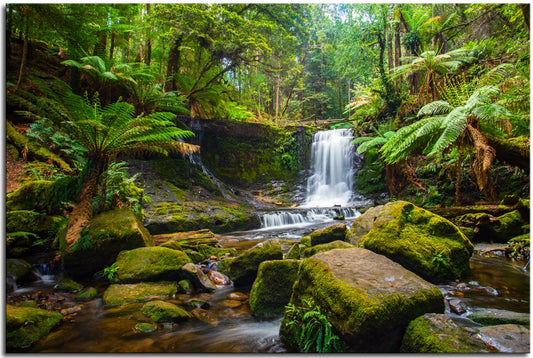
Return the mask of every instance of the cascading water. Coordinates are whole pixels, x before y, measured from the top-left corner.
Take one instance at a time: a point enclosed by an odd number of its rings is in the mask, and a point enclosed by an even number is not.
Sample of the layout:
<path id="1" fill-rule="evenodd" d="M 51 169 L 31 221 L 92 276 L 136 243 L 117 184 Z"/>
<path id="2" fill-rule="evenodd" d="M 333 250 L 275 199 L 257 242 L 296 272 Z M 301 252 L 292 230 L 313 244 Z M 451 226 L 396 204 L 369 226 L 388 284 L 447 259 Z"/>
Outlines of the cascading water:
<path id="1" fill-rule="evenodd" d="M 354 148 L 350 143 L 354 138 L 350 129 L 336 129 L 316 132 L 313 138 L 311 153 L 311 174 L 308 179 L 306 200 L 303 205 L 296 209 L 277 211 L 266 213 L 262 216 L 262 227 L 266 229 L 332 221 L 334 217 L 339 216 L 346 218 L 354 218 L 361 214 L 353 207 L 355 194 L 352 189 L 353 185 L 354 167 Z"/>

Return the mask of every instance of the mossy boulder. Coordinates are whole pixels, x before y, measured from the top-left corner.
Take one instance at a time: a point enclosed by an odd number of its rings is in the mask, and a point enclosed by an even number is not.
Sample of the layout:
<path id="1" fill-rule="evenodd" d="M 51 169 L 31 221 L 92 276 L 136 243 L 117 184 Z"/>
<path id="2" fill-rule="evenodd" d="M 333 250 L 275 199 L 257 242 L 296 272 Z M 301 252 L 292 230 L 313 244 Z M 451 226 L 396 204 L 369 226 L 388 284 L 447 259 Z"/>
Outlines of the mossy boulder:
<path id="1" fill-rule="evenodd" d="M 444 296 L 438 288 L 384 256 L 376 254 L 368 250 L 359 248 L 337 249 L 319 253 L 310 258 L 304 259 L 300 266 L 290 302 L 297 307 L 305 307 L 304 302 L 313 302 L 332 325 L 333 329 L 348 346 L 349 352 L 395 352 L 399 350 L 405 329 L 410 321 L 423 314 L 433 312 L 442 313 L 444 309 Z M 280 329 L 280 337 L 291 350 L 298 350 L 298 339 L 296 330 L 289 323 L 289 316 L 285 314 Z"/>
<path id="2" fill-rule="evenodd" d="M 197 231 L 155 235 L 153 236 L 155 244 L 160 244 L 161 247 L 184 251 L 191 259 L 196 264 L 213 256 L 220 257 L 224 256 L 227 254 L 234 256 L 238 252 L 232 248 L 222 248 L 214 233 L 207 229 L 203 229 Z"/>
<path id="3" fill-rule="evenodd" d="M 192 262 L 190 258 L 184 252 L 162 247 L 142 247 L 131 250 L 125 250 L 120 252 L 114 264 L 117 269 L 112 281 L 122 283 L 132 283 L 144 281 L 150 281 L 173 280 L 178 281 L 181 277 L 181 268 L 186 264 Z"/>
<path id="4" fill-rule="evenodd" d="M 400 351 L 403 353 L 424 353 L 428 354 L 437 353 L 487 353 L 489 350 L 485 343 L 476 337 L 476 332 L 468 331 L 457 325 L 446 314 L 438 314 L 430 313 L 419 317 L 410 322 L 404 335 Z"/>
<path id="5" fill-rule="evenodd" d="M 48 236 L 53 227 L 60 218 L 29 210 L 15 210 L 13 211 L 6 212 L 5 216 L 6 224 L 6 233 L 20 232 L 22 231 L 34 233 L 42 237 Z"/>
<path id="6" fill-rule="evenodd" d="M 293 259 L 297 260 L 300 259 L 300 247 L 301 245 L 297 243 L 296 243 L 292 245 L 289 250 L 286 254 L 284 258 L 287 259 Z"/>
<path id="7" fill-rule="evenodd" d="M 196 291 L 205 291 L 210 292 L 216 290 L 217 286 L 213 283 L 199 267 L 192 263 L 188 263 L 182 266 L 182 276 L 190 282 L 191 282 L 194 287 Z"/>
<path id="8" fill-rule="evenodd" d="M 62 321 L 63 317 L 59 312 L 53 312 L 37 308 L 15 306 L 7 304 L 6 307 L 6 348 L 8 352 L 14 349 L 25 348 L 29 347 L 40 339 L 47 335 L 50 331 Z"/>
<path id="9" fill-rule="evenodd" d="M 61 238 L 60 244 L 61 254 L 64 266 L 70 277 L 77 278 L 91 276 L 107 267 L 112 265 L 121 251 L 133 249 L 148 246 L 154 246 L 153 240 L 151 236 L 134 213 L 128 209 L 116 209 L 95 216 L 90 222 L 80 238 L 71 248 L 67 248 L 64 237 Z"/>
<path id="10" fill-rule="evenodd" d="M 139 323 L 137 323 L 134 328 L 136 332 L 141 333 L 149 333 L 153 332 L 157 330 L 157 325 L 153 324 L 154 323 L 141 322 Z"/>
<path id="11" fill-rule="evenodd" d="M 370 209 L 354 221 L 350 237 L 350 242 L 367 249 L 386 256 L 429 281 L 436 282 L 458 278 L 469 272 L 469 261 L 473 251 L 473 245 L 459 229 L 449 221 L 424 209 L 419 208 L 408 202 L 398 201 Z M 364 234 L 365 229 L 370 230 Z"/>
<path id="12" fill-rule="evenodd" d="M 89 301 L 94 299 L 98 296 L 98 292 L 96 288 L 92 287 L 87 287 L 82 290 L 75 295 L 75 300 L 78 301 Z"/>
<path id="13" fill-rule="evenodd" d="M 33 280 L 37 277 L 33 273 L 32 269 L 32 265 L 26 261 L 22 259 L 7 259 L 5 269 L 6 267 L 6 272 L 7 276 L 13 279 L 17 282 L 28 282 Z"/>
<path id="14" fill-rule="evenodd" d="M 168 322 L 179 322 L 184 321 L 190 318 L 191 316 L 188 312 L 176 305 L 171 303 L 159 300 L 146 303 L 142 308 L 141 311 L 144 315 L 149 316 L 152 321 L 159 323 Z"/>
<path id="15" fill-rule="evenodd" d="M 105 306 L 110 307 L 115 306 L 119 306 L 126 303 L 131 303 L 148 301 L 155 298 L 166 299 L 177 293 L 177 282 L 145 282 L 147 283 L 127 284 L 112 284 L 106 289 L 103 295 L 103 299 Z"/>
<path id="16" fill-rule="evenodd" d="M 300 262 L 299 260 L 295 260 L 285 259 L 286 260 L 265 261 L 260 264 L 257 277 L 253 284 L 250 296 L 250 305 L 251 311 L 254 316 L 260 317 L 283 316 L 285 306 L 289 303 L 292 292 L 292 287 L 296 279 Z"/>
<path id="17" fill-rule="evenodd" d="M 65 278 L 61 279 L 54 287 L 55 290 L 59 292 L 63 292 L 76 293 L 82 290 L 83 289 L 83 285 L 69 278 L 65 277 Z"/>
<path id="18" fill-rule="evenodd" d="M 508 256 L 512 258 L 517 260 L 521 260 L 526 262 L 529 261 L 530 255 L 530 234 L 528 233 L 513 238 L 513 239 L 509 240 L 507 249 L 506 250 Z"/>
<path id="19" fill-rule="evenodd" d="M 333 225 L 316 230 L 310 233 L 310 242 L 311 246 L 328 243 L 334 241 L 345 241 L 348 230 L 345 224 L 341 223 L 338 223 Z"/>
<path id="20" fill-rule="evenodd" d="M 530 318 L 529 313 L 523 313 L 510 311 L 491 308 L 478 308 L 468 315 L 468 318 L 473 321 L 486 326 L 491 325 L 514 324 L 526 325 L 530 326 Z"/>
<path id="21" fill-rule="evenodd" d="M 499 242 L 504 243 L 511 239 L 524 233 L 522 226 L 527 223 L 522 216 L 519 210 L 514 210 L 514 211 L 504 214 L 498 217 L 495 223 L 490 228 L 489 234 L 491 239 L 495 242 Z"/>
<path id="22" fill-rule="evenodd" d="M 323 244 L 316 245 L 305 249 L 303 251 L 303 255 L 301 255 L 305 258 L 310 257 L 317 253 L 327 251 L 334 249 L 350 248 L 354 248 L 355 246 L 346 242 L 337 240 L 335 241 Z"/>
<path id="23" fill-rule="evenodd" d="M 304 236 L 300 239 L 300 243 L 305 246 L 308 247 L 312 246 L 311 245 L 311 240 L 310 236 Z"/>
<path id="24" fill-rule="evenodd" d="M 196 201 L 189 201 L 185 202 L 165 202 L 159 203 L 148 209 L 149 213 L 149 217 L 146 221 L 146 226 L 150 233 L 155 234 L 161 234 L 197 230 L 207 228 L 215 233 L 222 233 L 243 230 L 255 229 L 260 227 L 260 220 L 256 213 L 245 205 L 239 204 L 229 204 L 217 201 L 204 202 Z"/>
<path id="25" fill-rule="evenodd" d="M 256 278 L 259 266 L 263 261 L 276 260 L 282 260 L 283 256 L 281 246 L 279 240 L 275 239 L 269 239 L 252 247 L 240 255 L 232 259 L 228 263 L 228 268 L 227 273 L 236 286 L 243 286 L 252 284 Z"/>

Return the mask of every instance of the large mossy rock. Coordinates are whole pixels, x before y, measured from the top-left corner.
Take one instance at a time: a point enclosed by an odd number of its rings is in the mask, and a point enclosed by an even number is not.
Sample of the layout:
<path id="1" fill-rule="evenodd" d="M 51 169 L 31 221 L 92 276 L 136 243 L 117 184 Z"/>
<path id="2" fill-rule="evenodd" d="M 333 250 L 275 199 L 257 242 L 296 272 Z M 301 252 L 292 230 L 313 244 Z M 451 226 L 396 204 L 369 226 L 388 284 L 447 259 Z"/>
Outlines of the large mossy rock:
<path id="1" fill-rule="evenodd" d="M 162 299 L 167 299 L 178 292 L 177 282 L 145 282 L 147 283 L 127 284 L 111 284 L 106 290 L 103 295 L 104 304 L 108 307 L 119 306 L 126 303 L 131 303 L 149 301 L 155 298 Z"/>
<path id="2" fill-rule="evenodd" d="M 398 201 L 370 209 L 354 221 L 349 237 L 350 242 L 380 254 L 384 255 L 431 282 L 439 282 L 460 277 L 469 271 L 469 261 L 473 251 L 473 245 L 459 229 L 449 221 L 424 209 L 419 208 L 408 202 Z"/>
<path id="3" fill-rule="evenodd" d="M 486 353 L 490 350 L 483 341 L 476 337 L 476 332 L 468 331 L 457 325 L 446 314 L 437 314 L 429 313 L 412 320 L 406 330 L 400 352 L 405 353 Z"/>
<path id="4" fill-rule="evenodd" d="M 319 245 L 320 244 L 325 244 L 334 241 L 345 241 L 348 230 L 345 224 L 341 223 L 339 223 L 323 228 L 314 231 L 310 233 L 310 237 L 311 241 L 310 242 L 311 246 Z"/>
<path id="5" fill-rule="evenodd" d="M 522 216 L 519 210 L 514 210 L 514 211 L 504 214 L 498 217 L 495 223 L 489 229 L 489 236 L 493 241 L 498 242 L 504 243 L 515 237 L 525 233 L 522 227 L 527 223 Z"/>
<path id="6" fill-rule="evenodd" d="M 157 323 L 174 322 L 181 322 L 187 320 L 192 316 L 182 308 L 174 304 L 159 300 L 155 301 L 151 301 L 147 303 L 141 308 L 141 312 L 145 315 L 149 317 L 153 321 Z"/>
<path id="7" fill-rule="evenodd" d="M 184 252 L 162 247 L 142 247 L 137 249 L 121 251 L 118 256 L 114 264 L 117 268 L 112 282 L 127 283 L 133 283 L 143 281 L 152 281 L 171 280 L 178 281 L 182 278 L 181 269 L 185 264 L 192 262 L 190 258 Z"/>
<path id="8" fill-rule="evenodd" d="M 272 260 L 282 260 L 283 256 L 280 242 L 276 239 L 270 239 L 254 246 L 235 258 L 227 261 L 227 272 L 225 272 L 232 280 L 236 286 L 244 286 L 252 284 L 256 278 L 259 266 L 262 262 Z"/>
<path id="9" fill-rule="evenodd" d="M 304 302 L 313 302 L 327 318 L 334 330 L 347 344 L 350 352 L 395 352 L 399 350 L 404 331 L 410 321 L 421 315 L 431 312 L 443 313 L 444 309 L 444 297 L 439 289 L 386 257 L 361 248 L 337 249 L 319 253 L 302 261 L 293 290 L 291 301 L 296 307 L 305 307 Z M 283 318 L 280 330 L 280 336 L 290 350 L 298 350 L 298 333 L 290 323 L 287 313 Z"/>
<path id="10" fill-rule="evenodd" d="M 37 308 L 13 306 L 8 304 L 6 307 L 6 347 L 8 352 L 14 349 L 29 347 L 40 339 L 47 335 L 52 329 L 62 321 L 63 317 L 59 312 L 53 312 Z"/>
<path id="11" fill-rule="evenodd" d="M 292 288 L 297 276 L 300 260 L 285 259 L 281 261 L 277 260 L 271 261 L 266 261 L 260 264 L 257 277 L 253 284 L 250 296 L 250 307 L 253 315 L 259 317 L 264 317 L 279 316 L 283 315 L 285 306 L 289 303 L 292 292 Z"/>
<path id="12" fill-rule="evenodd" d="M 162 234 L 198 230 L 206 228 L 215 233 L 222 233 L 235 231 L 255 229 L 260 227 L 260 219 L 254 211 L 244 205 L 231 205 L 216 201 L 209 202 L 191 201 L 185 202 L 161 202 L 148 209 L 149 216 L 145 223 L 147 228 L 151 234 Z"/>
<path id="13" fill-rule="evenodd" d="M 346 242 L 337 240 L 335 241 L 323 244 L 316 245 L 305 249 L 303 251 L 303 257 L 305 258 L 310 257 L 317 253 L 322 252 L 328 251 L 333 249 L 354 248 L 355 246 Z"/>
<path id="14" fill-rule="evenodd" d="M 22 210 L 32 210 L 38 212 L 44 212 L 50 215 L 56 215 L 61 214 L 66 207 L 66 203 L 74 201 L 79 190 L 79 185 L 77 178 L 69 176 L 55 181 L 43 180 L 30 181 L 26 183 L 18 189 L 6 195 L 6 212 Z"/>
<path id="15" fill-rule="evenodd" d="M 66 249 L 66 244 L 63 237 L 60 244 L 62 258 L 65 269 L 71 277 L 75 278 L 91 276 L 97 272 L 113 264 L 121 251 L 154 245 L 153 240 L 147 230 L 143 227 L 141 222 L 131 210 L 127 209 L 116 209 L 96 215 L 90 222 L 80 238 L 70 249 Z"/>
<path id="16" fill-rule="evenodd" d="M 33 272 L 31 264 L 24 260 L 20 259 L 7 259 L 5 268 L 6 270 L 6 289 L 8 293 L 13 291 L 18 283 L 28 282 L 36 279 L 36 276 Z"/>

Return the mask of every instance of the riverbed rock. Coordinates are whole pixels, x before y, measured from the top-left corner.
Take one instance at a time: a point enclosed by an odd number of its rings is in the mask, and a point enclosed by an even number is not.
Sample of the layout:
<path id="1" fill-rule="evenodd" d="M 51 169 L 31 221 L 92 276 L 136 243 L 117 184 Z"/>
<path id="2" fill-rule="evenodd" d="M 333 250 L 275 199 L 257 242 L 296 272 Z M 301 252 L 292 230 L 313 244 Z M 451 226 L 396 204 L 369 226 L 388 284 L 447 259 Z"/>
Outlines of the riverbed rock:
<path id="1" fill-rule="evenodd" d="M 280 243 L 277 239 L 270 239 L 254 246 L 235 258 L 232 259 L 227 262 L 229 274 L 229 276 L 233 281 L 236 286 L 243 286 L 252 284 L 256 278 L 259 266 L 262 262 L 270 260 L 282 260 L 283 256 Z"/>
<path id="2" fill-rule="evenodd" d="M 312 247 L 319 244 L 323 244 L 338 240 L 341 241 L 345 241 L 348 230 L 344 223 L 338 223 L 333 225 L 322 228 L 314 231 L 310 233 L 310 243 Z"/>
<path id="3" fill-rule="evenodd" d="M 486 353 L 490 351 L 486 344 L 478 338 L 475 331 L 467 330 L 459 326 L 452 321 L 448 315 L 430 313 L 419 317 L 410 322 L 404 335 L 400 352 L 405 353 Z"/>
<path id="4" fill-rule="evenodd" d="M 37 308 L 13 306 L 8 304 L 6 307 L 6 348 L 8 353 L 13 349 L 29 347 L 40 339 L 47 335 L 50 331 L 62 321 L 63 317 L 60 312 L 53 312 Z"/>
<path id="5" fill-rule="evenodd" d="M 209 292 L 213 291 L 217 289 L 217 287 L 206 275 L 198 266 L 192 263 L 188 263 L 182 266 L 182 275 L 193 284 L 195 290 L 200 292 L 205 291 Z"/>
<path id="6" fill-rule="evenodd" d="M 35 280 L 36 276 L 33 272 L 31 264 L 24 260 L 20 259 L 7 259 L 5 268 L 6 270 L 6 283 L 8 286 L 8 292 L 12 292 L 9 289 L 10 286 L 12 291 L 16 283 L 20 283 L 29 282 Z"/>
<path id="7" fill-rule="evenodd" d="M 199 309 L 192 309 L 191 313 L 196 319 L 214 326 L 218 326 L 219 322 L 217 316 L 212 312 L 208 310 L 197 308 Z"/>
<path id="8" fill-rule="evenodd" d="M 294 286 L 290 303 L 302 308 L 304 301 L 313 302 L 332 325 L 333 329 L 347 344 L 350 352 L 398 352 L 405 329 L 411 320 L 425 313 L 436 312 L 441 314 L 444 310 L 444 297 L 439 289 L 386 257 L 361 248 L 337 249 L 319 253 L 302 261 Z M 290 323 L 287 313 L 283 318 L 279 335 L 291 350 L 298 350 L 299 342 L 299 332 Z"/>
<path id="9" fill-rule="evenodd" d="M 118 268 L 112 280 L 114 283 L 132 283 L 144 281 L 150 281 L 173 280 L 178 281 L 182 278 L 181 269 L 185 264 L 193 262 L 184 252 L 162 247 L 143 247 L 130 250 L 125 250 L 119 253 L 114 265 Z"/>
<path id="10" fill-rule="evenodd" d="M 370 209 L 354 221 L 349 237 L 351 243 L 383 255 L 400 264 L 423 278 L 432 282 L 439 282 L 460 277 L 469 271 L 469 261 L 473 251 L 473 245 L 459 229 L 449 221 L 424 209 L 419 208 L 408 202 L 398 201 Z"/>
<path id="11" fill-rule="evenodd" d="M 297 260 L 300 259 L 300 244 L 296 243 L 294 244 L 293 244 L 285 255 L 284 259 L 293 259 Z"/>
<path id="12" fill-rule="evenodd" d="M 180 307 L 171 303 L 159 300 L 155 300 L 147 303 L 142 307 L 141 312 L 145 315 L 151 318 L 154 322 L 158 323 L 171 322 L 181 322 L 187 320 L 192 316 L 186 311 Z"/>
<path id="13" fill-rule="evenodd" d="M 530 330 L 523 325 L 506 324 L 504 325 L 488 326 L 480 328 L 479 332 L 481 339 L 491 347 L 502 353 L 530 353 Z"/>
<path id="14" fill-rule="evenodd" d="M 174 282 L 142 282 L 144 283 L 130 284 L 112 284 L 106 289 L 103 295 L 103 300 L 106 307 L 120 306 L 121 305 L 127 303 L 143 302 L 155 299 L 167 299 L 177 293 L 177 284 Z"/>
<path id="15" fill-rule="evenodd" d="M 72 278 L 78 278 L 92 276 L 97 272 L 102 270 L 106 267 L 111 266 L 121 251 L 134 249 L 139 247 L 154 246 L 152 238 L 148 232 L 142 225 L 142 223 L 130 209 L 115 209 L 95 216 L 88 225 L 86 230 L 82 233 L 82 237 L 68 250 L 63 237 L 60 244 L 62 258 L 65 269 Z"/>
<path id="16" fill-rule="evenodd" d="M 334 249 L 353 248 L 355 248 L 355 246 L 349 243 L 342 241 L 337 240 L 335 241 L 323 244 L 320 244 L 304 249 L 302 254 L 303 258 L 311 257 L 312 256 L 317 253 L 327 251 Z"/>
<path id="17" fill-rule="evenodd" d="M 524 233 L 522 226 L 526 224 L 526 222 L 518 209 L 513 211 L 497 217 L 496 222 L 491 226 L 489 231 L 489 235 L 492 241 L 504 243 L 508 241 L 514 237 L 518 236 Z"/>
<path id="18" fill-rule="evenodd" d="M 253 315 L 259 317 L 283 316 L 285 306 L 289 303 L 292 292 L 292 287 L 296 279 L 300 262 L 299 260 L 294 260 L 284 259 L 286 260 L 265 261 L 260 264 L 256 280 L 255 280 L 250 293 L 250 307 Z"/>
<path id="19" fill-rule="evenodd" d="M 76 294 L 75 299 L 77 301 L 89 301 L 96 298 L 98 296 L 98 292 L 96 288 L 92 287 L 86 287 L 78 293 Z"/>
<path id="20" fill-rule="evenodd" d="M 137 323 L 134 328 L 136 332 L 141 333 L 149 333 L 153 332 L 157 330 L 157 326 L 155 324 L 144 322 L 139 322 L 141 323 Z"/>
<path id="21" fill-rule="evenodd" d="M 59 292 L 63 292 L 76 293 L 82 290 L 83 289 L 83 285 L 67 277 L 63 277 L 54 287 L 54 290 Z"/>
<path id="22" fill-rule="evenodd" d="M 484 325 L 494 325 L 511 324 L 530 325 L 530 317 L 529 313 L 523 313 L 510 311 L 491 308 L 476 308 L 472 313 L 468 315 L 468 318 L 477 323 Z"/>

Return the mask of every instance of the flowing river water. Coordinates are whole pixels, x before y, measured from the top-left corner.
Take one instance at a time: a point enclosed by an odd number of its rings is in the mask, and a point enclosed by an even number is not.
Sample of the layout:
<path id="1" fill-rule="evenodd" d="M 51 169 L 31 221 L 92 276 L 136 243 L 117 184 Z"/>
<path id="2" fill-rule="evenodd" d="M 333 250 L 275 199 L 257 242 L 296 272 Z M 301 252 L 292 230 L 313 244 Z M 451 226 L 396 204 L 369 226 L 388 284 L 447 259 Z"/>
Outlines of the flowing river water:
<path id="1" fill-rule="evenodd" d="M 38 264 L 47 261 L 42 257 L 35 260 L 41 279 L 25 286 L 19 287 L 7 297 L 9 302 L 30 298 L 38 300 L 42 297 L 60 304 L 72 313 L 66 315 L 65 320 L 57 329 L 31 347 L 21 351 L 32 353 L 172 353 L 176 352 L 197 353 L 254 353 L 287 351 L 277 336 L 282 318 L 260 319 L 252 316 L 246 297 L 251 287 L 237 288 L 231 286 L 217 290 L 213 293 L 178 294 L 167 301 L 182 305 L 192 298 L 198 298 L 210 304 L 207 309 L 188 307 L 195 317 L 181 324 L 159 324 L 155 332 L 139 333 L 134 328 L 137 323 L 147 319 L 139 312 L 144 303 L 127 304 L 117 308 L 105 308 L 101 297 L 85 303 L 74 302 L 74 294 L 54 292 L 56 276 L 47 271 L 47 266 Z M 224 247 L 232 247 L 241 252 L 269 238 L 276 238 L 296 242 L 303 236 L 318 228 L 333 224 L 335 216 L 343 216 L 348 227 L 359 214 L 357 208 L 367 203 L 351 191 L 353 172 L 353 149 L 346 149 L 353 138 L 349 130 L 318 132 L 314 139 L 312 153 L 312 174 L 308 180 L 307 199 L 301 207 L 293 210 L 281 210 L 264 213 L 262 220 L 263 229 L 218 235 L 218 239 Z M 438 286 L 449 301 L 453 299 L 461 301 L 467 309 L 464 314 L 453 313 L 448 304 L 446 312 L 461 325 L 477 326 L 466 316 L 475 309 L 493 308 L 525 313 L 529 313 L 529 269 L 524 270 L 524 264 L 501 257 L 486 257 L 475 254 L 470 261 L 472 273 L 461 280 Z M 245 298 L 240 300 L 230 299 L 233 293 Z M 106 287 L 93 282 L 101 293 Z M 481 250 L 486 249 L 486 245 L 477 247 Z"/>

